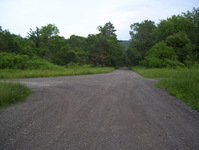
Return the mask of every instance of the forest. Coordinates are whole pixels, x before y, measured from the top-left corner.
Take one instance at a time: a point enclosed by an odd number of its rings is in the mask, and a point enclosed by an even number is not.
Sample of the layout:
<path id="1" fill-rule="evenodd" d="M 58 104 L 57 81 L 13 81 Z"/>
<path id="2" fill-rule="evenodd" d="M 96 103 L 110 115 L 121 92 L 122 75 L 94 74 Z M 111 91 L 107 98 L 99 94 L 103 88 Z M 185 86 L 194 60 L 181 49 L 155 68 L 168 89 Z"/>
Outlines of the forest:
<path id="1" fill-rule="evenodd" d="M 165 20 L 161 20 L 159 24 L 156 25 L 153 21 L 149 20 L 145 20 L 140 23 L 134 23 L 130 25 L 131 29 L 130 33 L 131 37 L 131 41 L 129 49 L 127 50 L 128 62 L 131 66 L 139 65 L 151 68 L 164 68 L 169 67 L 173 68 L 178 67 L 189 67 L 199 62 L 199 8 L 193 8 L 193 11 L 188 11 L 179 15 L 174 15 L 169 18 Z"/>
<path id="2" fill-rule="evenodd" d="M 57 26 L 53 24 L 49 24 L 35 29 L 30 29 L 26 38 L 24 38 L 18 35 L 12 34 L 7 30 L 0 29 L 0 56 L 1 60 L 0 64 L 0 68 L 5 69 L 15 68 L 16 69 L 27 69 L 31 68 L 36 69 L 38 63 L 44 60 L 60 66 L 83 65 L 88 64 L 92 66 L 98 66 L 102 67 L 109 66 L 118 67 L 123 65 L 125 53 L 123 46 L 119 42 L 115 33 L 115 29 L 112 23 L 108 22 L 103 26 L 98 26 L 99 33 L 95 35 L 89 34 L 87 38 L 75 35 L 71 35 L 69 39 L 59 36 L 59 30 Z"/>
<path id="3" fill-rule="evenodd" d="M 93 67 L 114 67 L 116 68 L 124 66 L 135 66 L 139 65 L 151 68 L 164 68 L 168 67 L 172 68 L 179 67 L 189 67 L 199 62 L 199 8 L 193 8 L 193 10 L 185 12 L 179 15 L 174 15 L 164 20 L 162 20 L 157 24 L 153 21 L 147 20 L 137 23 L 130 24 L 130 31 L 131 39 L 128 41 L 121 41 L 117 39 L 116 30 L 113 24 L 109 22 L 102 26 L 97 27 L 99 34 L 90 34 L 86 37 L 76 36 L 78 35 L 72 35 L 67 39 L 59 35 L 59 28 L 54 24 L 48 24 L 45 26 L 37 27 L 28 31 L 26 37 L 22 37 L 19 35 L 13 34 L 7 29 L 3 29 L 0 25 L 0 69 L 19 69 L 23 70 L 28 69 L 38 69 L 40 65 L 38 64 L 46 63 L 50 63 L 61 66 L 74 66 L 89 65 Z"/>

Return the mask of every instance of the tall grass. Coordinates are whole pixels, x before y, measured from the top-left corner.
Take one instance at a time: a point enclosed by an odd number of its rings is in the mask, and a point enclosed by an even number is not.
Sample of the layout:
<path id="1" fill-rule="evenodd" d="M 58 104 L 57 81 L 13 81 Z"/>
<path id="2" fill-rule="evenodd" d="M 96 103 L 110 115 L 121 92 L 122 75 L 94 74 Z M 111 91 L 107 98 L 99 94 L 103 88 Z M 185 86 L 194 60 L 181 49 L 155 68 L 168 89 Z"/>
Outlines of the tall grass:
<path id="1" fill-rule="evenodd" d="M 192 68 L 168 69 L 152 69 L 138 68 L 138 67 L 134 69 L 133 70 L 145 77 L 150 78 L 165 78 L 156 83 L 157 86 L 164 89 L 170 93 L 170 94 L 175 96 L 178 98 L 183 100 L 184 101 L 193 108 L 199 111 L 199 68 L 195 67 L 196 68 Z"/>
<path id="2" fill-rule="evenodd" d="M 5 82 L 0 82 L 0 109 L 1 109 L 16 103 L 17 102 L 25 100 L 26 98 L 31 92 L 28 88 L 23 85 L 19 83 Z"/>
<path id="3" fill-rule="evenodd" d="M 180 72 L 181 72 L 185 69 L 177 69 L 163 68 L 165 69 L 156 68 L 152 69 L 152 68 L 134 67 L 131 69 L 136 72 L 146 78 L 169 78 L 174 76 L 178 74 L 180 74 Z"/>
<path id="4" fill-rule="evenodd" d="M 5 69 L 0 69 L 0 77 L 1 79 L 10 78 L 25 78 L 40 77 L 44 77 L 61 76 L 78 75 L 92 74 L 107 73 L 111 72 L 115 69 L 114 68 L 108 67 L 90 68 L 92 67 L 77 67 L 73 68 L 66 68 L 59 70 L 23 70 Z"/>

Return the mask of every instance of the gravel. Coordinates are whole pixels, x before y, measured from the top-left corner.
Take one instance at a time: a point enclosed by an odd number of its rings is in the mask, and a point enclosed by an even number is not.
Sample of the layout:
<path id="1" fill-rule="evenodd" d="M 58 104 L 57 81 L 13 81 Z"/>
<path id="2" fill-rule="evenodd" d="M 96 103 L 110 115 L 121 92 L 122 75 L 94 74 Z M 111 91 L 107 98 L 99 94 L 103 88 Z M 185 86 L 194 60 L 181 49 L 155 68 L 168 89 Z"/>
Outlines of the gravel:
<path id="1" fill-rule="evenodd" d="M 130 70 L 122 69 L 106 74 L 74 76 L 41 78 L 20 79 L 19 81 L 29 87 L 34 92 L 27 101 L 19 103 L 3 110 L 0 114 L 0 149 L 12 150 L 14 149 L 27 150 L 39 150 L 43 149 L 54 150 L 112 150 L 159 150 L 194 150 L 199 148 L 199 113 L 189 107 L 183 102 L 177 99 L 158 87 L 154 86 L 155 80 L 145 79 Z"/>

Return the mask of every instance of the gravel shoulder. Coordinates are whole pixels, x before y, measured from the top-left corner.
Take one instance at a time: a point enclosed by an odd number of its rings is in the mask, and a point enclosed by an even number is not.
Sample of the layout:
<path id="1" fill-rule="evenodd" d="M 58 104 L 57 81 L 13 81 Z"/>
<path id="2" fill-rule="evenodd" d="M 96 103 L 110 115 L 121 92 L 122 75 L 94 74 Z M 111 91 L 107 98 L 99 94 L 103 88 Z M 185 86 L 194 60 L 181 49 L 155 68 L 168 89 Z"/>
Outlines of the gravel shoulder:
<path id="1" fill-rule="evenodd" d="M 27 101 L 16 104 L 0 112 L 0 149 L 13 150 L 13 149 L 28 150 L 48 149 L 49 150 L 61 149 L 74 150 L 140 150 L 168 150 L 172 149 L 187 150 L 198 149 L 199 145 L 199 113 L 189 107 L 183 102 L 168 94 L 165 91 L 154 86 L 155 80 L 146 79 L 129 70 L 118 70 L 107 74 L 75 76 L 40 78 L 22 79 L 18 80 L 29 87 L 33 92 Z"/>

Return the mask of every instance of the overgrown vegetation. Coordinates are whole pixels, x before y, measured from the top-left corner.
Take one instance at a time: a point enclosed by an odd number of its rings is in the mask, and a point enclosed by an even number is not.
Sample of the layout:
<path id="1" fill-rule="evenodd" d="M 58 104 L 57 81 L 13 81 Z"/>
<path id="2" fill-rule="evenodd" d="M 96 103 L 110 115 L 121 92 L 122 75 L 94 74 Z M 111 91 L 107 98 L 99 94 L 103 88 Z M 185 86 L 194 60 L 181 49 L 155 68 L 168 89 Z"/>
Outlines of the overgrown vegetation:
<path id="1" fill-rule="evenodd" d="M 20 54 L 10 53 L 0 52 L 0 68 L 3 69 L 11 69 L 28 70 L 64 70 L 65 68 L 51 63 L 46 60 L 42 59 L 41 58 L 37 56 L 19 55 Z"/>
<path id="2" fill-rule="evenodd" d="M 17 102 L 25 100 L 26 98 L 31 92 L 28 88 L 23 85 L 18 83 L 6 82 L 0 82 L 0 109 L 4 108 L 13 104 L 17 103 Z"/>
<path id="3" fill-rule="evenodd" d="M 168 68 L 166 69 L 145 69 L 148 77 L 163 78 L 167 78 L 158 83 L 158 86 L 164 88 L 180 98 L 182 98 L 195 108 L 198 109 L 198 97 L 197 93 L 198 89 L 198 69 L 185 69 L 185 68 L 190 68 L 199 62 L 199 8 L 193 8 L 193 10 L 179 15 L 174 15 L 169 18 L 162 20 L 157 24 L 150 20 L 145 20 L 140 23 L 133 23 L 131 26 L 130 36 L 131 34 L 130 46 L 128 41 L 118 41 L 116 33 L 116 30 L 111 22 L 106 23 L 104 26 L 98 26 L 99 34 L 90 34 L 86 37 L 71 35 L 69 39 L 59 36 L 59 29 L 53 24 L 49 24 L 45 26 L 38 27 L 34 30 L 30 29 L 26 38 L 10 33 L 9 30 L 3 30 L 0 25 L 0 78 L 19 78 L 36 77 L 57 76 L 68 75 L 91 74 L 110 72 L 116 68 L 127 65 L 130 66 L 140 65 L 149 68 Z M 137 72 L 142 74 L 143 69 L 138 68 Z M 176 70 L 170 68 L 172 68 L 179 68 Z M 188 100 L 194 101 L 193 103 Z"/>
<path id="4" fill-rule="evenodd" d="M 182 99 L 195 109 L 199 111 L 199 66 L 197 65 L 199 62 L 199 8 L 193 8 L 193 11 L 188 11 L 179 15 L 174 15 L 169 18 L 165 20 L 161 20 L 159 24 L 156 25 L 152 20 L 146 20 L 140 23 L 135 23 L 131 25 L 131 29 L 130 33 L 131 37 L 131 43 L 129 49 L 127 50 L 128 62 L 129 66 L 140 66 L 138 67 L 134 67 L 133 70 L 145 77 L 152 78 L 164 78 L 157 83 L 157 86 L 163 88 L 180 99 Z"/>
<path id="5" fill-rule="evenodd" d="M 151 68 L 161 68 L 170 67 L 175 68 L 184 66 L 189 67 L 199 61 L 199 8 L 195 8 L 191 11 L 186 11 L 188 12 L 181 15 L 175 15 L 165 20 L 161 20 L 159 24 L 156 25 L 152 20 L 146 20 L 140 23 L 135 23 L 131 25 L 131 29 L 130 33 L 131 37 L 131 44 L 127 52 L 128 60 L 127 62 L 130 66 L 135 65 L 140 65 Z"/>
<path id="6" fill-rule="evenodd" d="M 150 69 L 138 67 L 132 69 L 141 75 L 148 78 L 165 78 L 163 79 L 156 83 L 157 86 L 162 88 L 169 92 L 171 94 L 177 97 L 178 98 L 183 100 L 199 112 L 199 68 L 197 64 L 195 67 L 189 68 L 170 69 L 166 68 L 160 69 Z"/>
<path id="7" fill-rule="evenodd" d="M 116 70 L 112 67 L 96 67 L 94 68 L 85 66 L 81 66 L 79 67 L 66 68 L 59 70 L 22 70 L 4 69 L 0 69 L 0 77 L 1 79 L 10 78 L 24 78 L 41 77 L 45 77 L 60 76 L 77 75 L 95 74 L 106 73 L 113 72 L 111 71 Z"/>
<path id="8" fill-rule="evenodd" d="M 23 38 L 18 35 L 12 34 L 7 30 L 3 30 L 0 26 L 0 52 L 9 53 L 19 54 L 21 56 L 14 56 L 14 59 L 11 55 L 6 57 L 11 63 L 5 62 L 1 62 L 1 69 L 7 67 L 22 69 L 26 69 L 27 62 L 26 64 L 27 59 L 29 59 L 26 55 L 32 58 L 37 57 L 44 59 L 54 64 L 61 66 L 66 66 L 71 63 L 75 63 L 83 65 L 85 64 L 89 64 L 93 66 L 100 66 L 119 67 L 124 65 L 124 57 L 125 55 L 124 48 L 119 42 L 115 33 L 116 30 L 111 22 L 107 22 L 104 26 L 98 26 L 99 33 L 97 34 L 88 35 L 86 38 L 81 36 L 71 35 L 69 39 L 65 39 L 64 37 L 58 35 L 60 30 L 53 24 L 49 24 L 46 26 L 38 27 L 34 30 L 30 29 L 26 38 Z M 13 66 L 17 58 L 17 66 Z"/>

